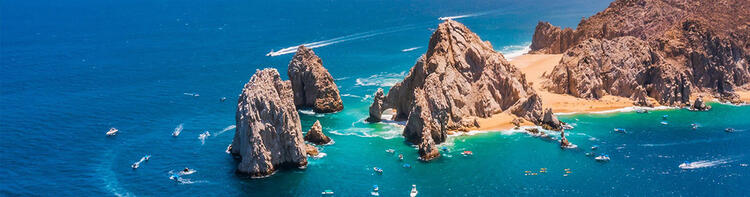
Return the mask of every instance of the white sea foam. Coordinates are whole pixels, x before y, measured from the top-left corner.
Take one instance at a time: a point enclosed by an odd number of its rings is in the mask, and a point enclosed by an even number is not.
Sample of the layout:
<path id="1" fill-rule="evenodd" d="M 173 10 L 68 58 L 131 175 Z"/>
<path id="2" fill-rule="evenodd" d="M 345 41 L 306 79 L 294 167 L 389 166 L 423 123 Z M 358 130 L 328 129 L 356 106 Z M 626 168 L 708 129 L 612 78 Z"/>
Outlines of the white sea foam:
<path id="1" fill-rule="evenodd" d="M 328 155 L 326 153 L 322 153 L 322 152 L 314 156 L 311 157 L 314 159 L 319 159 L 324 157 Z"/>
<path id="2" fill-rule="evenodd" d="M 602 114 L 613 113 L 630 112 L 642 109 L 649 110 L 649 111 L 660 110 L 679 109 L 679 107 L 662 106 L 658 106 L 656 107 L 628 107 L 616 109 L 600 111 L 592 112 L 573 112 L 559 113 L 555 113 L 555 115 L 564 115 L 583 114 L 587 113 L 594 114 Z"/>
<path id="3" fill-rule="evenodd" d="M 503 47 L 500 51 L 504 56 L 506 59 L 511 60 L 517 57 L 527 53 L 530 51 L 530 47 L 531 43 L 525 43 L 522 45 L 512 45 Z"/>
<path id="4" fill-rule="evenodd" d="M 355 40 L 362 39 L 384 34 L 397 32 L 412 29 L 417 27 L 410 25 L 406 25 L 408 26 L 403 26 L 391 28 L 365 32 L 353 34 L 345 36 L 338 37 L 326 40 L 318 41 L 309 43 L 299 44 L 281 49 L 277 51 L 272 51 L 265 55 L 270 56 L 277 56 L 286 54 L 295 53 L 298 46 L 303 44 L 305 47 L 313 49 L 314 48 L 322 47 L 338 43 Z"/>
<path id="5" fill-rule="evenodd" d="M 311 109 L 301 109 L 297 111 L 299 112 L 299 113 L 312 116 L 319 117 L 323 117 L 326 115 L 324 114 L 320 114 L 315 112 Z"/>
<path id="6" fill-rule="evenodd" d="M 218 136 L 222 134 L 223 134 L 223 133 L 236 128 L 236 125 L 230 125 L 226 127 L 219 132 L 214 135 L 214 136 Z"/>
<path id="7" fill-rule="evenodd" d="M 725 164 L 731 162 L 731 160 L 725 159 L 720 159 L 718 160 L 704 160 L 686 163 L 680 164 L 678 167 L 682 169 L 694 169 L 710 167 L 718 165 Z"/>
<path id="8" fill-rule="evenodd" d="M 407 52 L 415 50 L 420 48 L 422 47 L 411 47 L 413 48 L 408 48 L 400 50 L 403 52 Z"/>
<path id="9" fill-rule="evenodd" d="M 392 86 L 401 81 L 407 75 L 406 71 L 404 71 L 400 73 L 383 73 L 372 75 L 368 77 L 364 78 L 358 78 L 357 77 L 355 86 L 372 86 L 387 87 Z"/>

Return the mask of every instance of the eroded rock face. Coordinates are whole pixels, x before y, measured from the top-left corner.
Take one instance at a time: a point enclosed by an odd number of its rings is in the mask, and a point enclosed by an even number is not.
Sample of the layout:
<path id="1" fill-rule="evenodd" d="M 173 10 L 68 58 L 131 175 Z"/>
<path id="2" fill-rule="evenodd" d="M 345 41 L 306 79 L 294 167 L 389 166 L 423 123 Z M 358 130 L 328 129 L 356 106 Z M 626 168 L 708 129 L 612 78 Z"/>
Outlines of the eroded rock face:
<path id="1" fill-rule="evenodd" d="M 309 131 L 305 134 L 304 139 L 304 140 L 314 144 L 321 145 L 327 144 L 332 140 L 322 132 L 322 127 L 319 121 L 316 121 L 311 127 Z"/>
<path id="2" fill-rule="evenodd" d="M 668 63 L 658 52 L 653 50 L 646 42 L 631 36 L 625 36 L 607 40 L 603 40 L 590 38 L 567 50 L 560 62 L 547 76 L 549 80 L 544 83 L 543 87 L 554 93 L 567 94 L 582 98 L 599 99 L 606 95 L 611 95 L 632 98 L 643 105 L 650 105 L 643 94 L 656 98 L 660 103 L 675 104 L 688 102 L 690 93 L 690 83 L 688 79 L 689 74 L 674 68 L 674 66 Z"/>
<path id="3" fill-rule="evenodd" d="M 254 177 L 262 177 L 270 175 L 276 170 L 282 167 L 305 167 L 307 163 L 305 145 L 302 135 L 299 117 L 293 102 L 291 85 L 289 81 L 282 81 L 278 72 L 274 69 L 266 69 L 257 71 L 245 85 L 238 101 L 236 116 L 236 130 L 230 152 L 242 158 L 237 168 L 237 172 L 249 174 Z"/>
<path id="4" fill-rule="evenodd" d="M 339 91 L 335 83 L 333 78 L 328 71 L 322 64 L 322 60 L 310 49 L 303 46 L 299 46 L 296 53 L 289 64 L 287 73 L 291 82 L 294 95 L 294 104 L 298 107 L 310 107 L 316 112 L 325 113 L 341 111 L 343 108 L 343 104 L 339 94 Z"/>
<path id="5" fill-rule="evenodd" d="M 370 107 L 369 110 L 369 116 L 366 120 L 369 122 L 377 122 L 381 121 L 382 112 L 388 108 L 389 108 L 389 104 L 386 102 L 386 98 L 385 96 L 382 88 L 378 88 L 376 92 L 373 97 L 373 102 Z"/>
<path id="6" fill-rule="evenodd" d="M 428 160 L 439 155 L 434 145 L 445 141 L 448 130 L 464 130 L 479 126 L 475 118 L 485 118 L 497 113 L 508 111 L 517 116 L 538 124 L 542 124 L 542 114 L 541 99 L 526 81 L 525 76 L 514 66 L 509 64 L 500 53 L 494 51 L 490 43 L 482 40 L 462 24 L 449 20 L 440 24 L 431 37 L 427 53 L 420 57 L 405 79 L 392 87 L 384 98 L 379 90 L 375 97 L 375 101 L 370 109 L 370 119 L 377 120 L 385 108 L 394 108 L 396 111 L 395 120 L 408 120 L 403 134 L 408 141 L 419 146 L 421 158 Z"/>
<path id="7" fill-rule="evenodd" d="M 587 19 L 583 19 L 575 30 L 558 28 L 545 22 L 538 23 L 531 47 L 533 53 L 566 53 L 593 38 L 597 40 L 614 40 L 619 37 L 630 36 L 642 41 L 665 63 L 647 70 L 639 70 L 639 75 L 658 77 L 643 80 L 652 80 L 653 87 L 645 88 L 649 95 L 664 105 L 675 105 L 689 101 L 688 95 L 690 91 L 711 92 L 718 93 L 721 98 L 735 98 L 733 91 L 737 87 L 746 86 L 750 81 L 750 17 L 750 1 L 742 0 L 692 1 L 688 0 L 616 0 L 606 9 Z M 579 97 L 596 98 L 598 93 L 602 93 L 601 88 L 592 88 L 590 92 L 579 90 L 583 95 L 573 95 Z M 630 50 L 620 50 L 620 53 L 631 52 L 633 56 L 640 57 L 642 52 L 637 47 Z M 590 81 L 595 84 L 580 86 L 587 87 L 597 86 L 596 81 Z M 672 86 L 668 88 L 656 87 L 660 84 Z"/>

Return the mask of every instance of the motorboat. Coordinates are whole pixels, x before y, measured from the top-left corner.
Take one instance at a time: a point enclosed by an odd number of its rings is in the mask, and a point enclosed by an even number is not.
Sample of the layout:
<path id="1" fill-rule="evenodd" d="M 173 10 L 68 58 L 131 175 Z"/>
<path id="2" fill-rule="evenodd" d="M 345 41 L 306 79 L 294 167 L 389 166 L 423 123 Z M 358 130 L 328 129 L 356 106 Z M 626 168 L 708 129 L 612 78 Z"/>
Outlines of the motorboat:
<path id="1" fill-rule="evenodd" d="M 664 120 L 668 120 L 666 119 L 670 116 L 667 115 L 663 115 L 662 118 Z"/>
<path id="2" fill-rule="evenodd" d="M 622 133 L 626 133 L 626 130 L 623 128 L 615 128 L 614 131 L 617 132 Z"/>
<path id="3" fill-rule="evenodd" d="M 403 154 L 399 154 L 398 157 L 400 161 L 403 161 Z"/>
<path id="4" fill-rule="evenodd" d="M 119 130 L 113 127 L 107 132 L 106 133 L 107 136 L 112 136 L 116 135 Z"/>
<path id="5" fill-rule="evenodd" d="M 372 193 L 371 191 L 371 196 L 379 196 L 379 190 L 378 185 L 374 185 L 373 188 Z"/>
<path id="6" fill-rule="evenodd" d="M 402 167 L 405 168 L 411 168 L 411 165 L 409 164 L 403 164 Z"/>
<path id="7" fill-rule="evenodd" d="M 727 128 L 726 127 L 725 132 L 727 132 L 731 133 L 735 131 L 735 129 L 733 128 Z"/>
<path id="8" fill-rule="evenodd" d="M 386 151 L 387 153 L 391 153 L 391 154 L 395 153 L 395 150 L 393 149 L 387 149 Z"/>
<path id="9" fill-rule="evenodd" d="M 596 157 L 595 158 L 596 161 L 600 161 L 605 162 L 610 160 L 610 157 L 608 155 L 604 154 L 603 154 L 601 155 L 600 155 Z"/>
<path id="10" fill-rule="evenodd" d="M 595 150 L 599 148 L 599 146 L 597 145 L 593 145 L 591 148 L 591 150 Z"/>
<path id="11" fill-rule="evenodd" d="M 668 125 L 668 122 L 666 121 L 661 121 L 660 124 L 664 125 Z"/>
<path id="12" fill-rule="evenodd" d="M 699 126 L 695 123 L 694 123 L 692 124 L 691 125 L 693 130 L 696 130 L 698 127 Z"/>
<path id="13" fill-rule="evenodd" d="M 135 164 L 134 162 L 131 166 L 131 168 L 135 169 L 139 168 L 139 164 L 141 163 L 137 162 Z"/>
<path id="14" fill-rule="evenodd" d="M 224 102 L 227 98 L 226 97 L 222 97 L 221 99 L 220 97 L 220 102 Z"/>
<path id="15" fill-rule="evenodd" d="M 412 185 L 412 188 L 410 193 L 410 197 L 416 197 L 418 195 L 418 191 L 417 190 L 416 185 Z"/>
<path id="16" fill-rule="evenodd" d="M 473 155 L 473 152 L 471 151 L 463 151 L 461 154 L 465 156 L 469 156 Z"/>
<path id="17" fill-rule="evenodd" d="M 145 161 L 149 161 L 149 160 L 151 156 L 152 155 L 147 155 L 145 156 L 144 157 Z"/>
<path id="18" fill-rule="evenodd" d="M 382 168 L 374 167 L 373 168 L 374 172 L 379 173 L 381 173 L 382 175 L 383 171 Z"/>
<path id="19" fill-rule="evenodd" d="M 327 189 L 323 191 L 322 194 L 323 195 L 334 195 L 334 192 L 332 190 L 328 189 Z"/>

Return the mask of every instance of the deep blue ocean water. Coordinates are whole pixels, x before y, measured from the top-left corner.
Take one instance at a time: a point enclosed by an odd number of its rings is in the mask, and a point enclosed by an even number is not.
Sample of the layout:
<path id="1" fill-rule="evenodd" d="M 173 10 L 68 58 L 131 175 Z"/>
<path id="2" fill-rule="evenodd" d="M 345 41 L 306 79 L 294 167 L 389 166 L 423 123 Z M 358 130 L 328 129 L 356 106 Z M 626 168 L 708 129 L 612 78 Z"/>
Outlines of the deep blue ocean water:
<path id="1" fill-rule="evenodd" d="M 624 113 L 565 115 L 560 119 L 577 124 L 568 137 L 579 149 L 560 150 L 556 142 L 511 131 L 452 137 L 444 146 L 448 149 L 442 158 L 430 163 L 417 162 L 415 149 L 404 142 L 400 128 L 394 125 L 364 123 L 372 93 L 379 87 L 386 88 L 401 79 L 424 51 L 433 28 L 439 23 L 438 17 L 466 15 L 457 19 L 508 56 L 521 53 L 529 45 L 537 20 L 550 21 L 554 24 L 572 27 L 583 17 L 604 9 L 610 2 L 593 0 L 519 2 L 513 1 L 281 1 L 113 1 L 2 1 L 0 8 L 0 137 L 0 196 L 177 196 L 317 196 L 327 188 L 342 196 L 367 196 L 373 184 L 379 184 L 382 196 L 405 196 L 415 183 L 421 196 L 574 195 L 746 196 L 749 184 L 750 107 L 714 104 L 711 112 L 691 112 L 679 109 L 653 112 L 649 114 Z M 316 114 L 303 110 L 300 114 L 305 131 L 316 120 L 320 120 L 326 132 L 336 143 L 322 148 L 326 157 L 312 159 L 306 170 L 283 170 L 268 178 L 250 179 L 233 173 L 237 163 L 223 151 L 232 140 L 237 94 L 257 68 L 276 67 L 284 77 L 291 54 L 266 57 L 267 53 L 306 43 L 317 46 L 314 50 L 334 77 L 342 93 L 345 110 L 334 114 Z M 601 147 L 595 152 L 609 154 L 613 161 L 606 163 L 596 162 L 585 154 L 593 144 Z M 197 170 L 180 183 L 169 179 L 169 173 L 187 167 Z M 136 171 L 129 167 L 147 153 L 153 156 Z M 677 166 L 684 161 L 700 163 L 700 168 L 685 171 Z M 385 151 L 389 147 L 405 155 L 403 163 Z M 118 136 L 107 138 L 104 134 L 111 126 L 120 129 Z M 184 129 L 176 139 L 170 135 L 181 124 Z M 618 134 L 611 130 L 616 127 L 627 128 L 628 134 Z M 376 166 L 383 168 L 385 173 L 377 176 L 371 169 Z M 458 153 L 464 150 L 473 150 L 474 156 L 464 157 Z M 212 134 L 202 142 L 198 137 L 206 130 Z M 662 115 L 669 115 L 668 125 L 660 125 Z M 735 127 L 739 132 L 725 133 L 725 127 Z M 702 125 L 694 131 L 689 127 L 693 122 Z M 411 164 L 412 168 L 403 168 L 402 163 Z M 540 168 L 547 168 L 547 173 L 539 173 Z"/>

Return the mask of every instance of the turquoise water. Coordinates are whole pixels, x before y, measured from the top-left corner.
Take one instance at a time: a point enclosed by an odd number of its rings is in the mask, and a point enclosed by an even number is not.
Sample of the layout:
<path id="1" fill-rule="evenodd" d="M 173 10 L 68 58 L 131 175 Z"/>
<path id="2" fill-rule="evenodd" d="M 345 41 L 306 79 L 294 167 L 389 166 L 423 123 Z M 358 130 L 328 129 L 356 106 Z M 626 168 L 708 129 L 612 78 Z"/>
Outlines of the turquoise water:
<path id="1" fill-rule="evenodd" d="M 565 2 L 428 1 L 392 2 L 370 1 L 345 2 L 313 1 L 264 2 L 256 1 L 134 1 L 67 1 L 63 2 L 3 1 L 0 7 L 0 131 L 0 162 L 0 195 L 5 196 L 153 196 L 176 195 L 199 196 L 316 196 L 328 188 L 340 196 L 364 196 L 377 183 L 383 196 L 406 195 L 415 183 L 423 196 L 570 195 L 658 195 L 743 196 L 748 190 L 748 144 L 750 108 L 714 104 L 711 112 L 691 112 L 684 110 L 659 111 L 648 114 L 622 113 L 561 116 L 562 120 L 577 124 L 568 137 L 580 149 L 560 150 L 556 142 L 513 132 L 495 132 L 449 138 L 445 155 L 434 162 L 423 163 L 416 161 L 416 151 L 400 137 L 400 127 L 389 124 L 368 124 L 363 122 L 372 99 L 367 97 L 380 87 L 386 88 L 401 79 L 425 50 L 431 32 L 444 16 L 471 15 L 456 20 L 463 23 L 506 55 L 521 53 L 529 43 L 538 19 L 573 27 L 581 19 L 605 8 L 609 2 L 584 0 Z M 265 53 L 311 42 L 340 87 L 345 107 L 343 112 L 322 115 L 301 111 L 302 126 L 306 129 L 319 119 L 327 133 L 336 143 L 322 148 L 326 157 L 311 160 L 306 170 L 283 170 L 266 179 L 250 179 L 234 173 L 236 162 L 223 151 L 232 139 L 237 95 L 256 68 L 275 67 L 284 75 L 291 53 L 268 58 Z M 585 154 L 593 144 L 601 147 L 597 152 L 610 154 L 610 163 L 597 163 Z M 181 184 L 169 179 L 170 172 L 186 167 L 197 170 Z M 693 162 L 704 161 L 705 167 L 683 171 L 677 166 L 685 160 Z M 129 167 L 147 153 L 153 156 L 135 171 Z M 389 147 L 405 155 L 402 163 L 385 151 Z M 117 136 L 105 137 L 104 133 L 112 126 L 121 130 Z M 547 167 L 547 173 L 526 176 L 524 171 L 537 171 Z M 179 124 L 185 128 L 177 138 L 170 135 Z M 663 114 L 669 114 L 669 125 L 659 125 Z M 627 128 L 628 134 L 612 133 L 614 127 Z M 464 150 L 474 151 L 473 157 L 463 157 L 459 153 Z M 382 175 L 373 174 L 374 165 L 385 169 Z M 197 137 L 206 131 L 212 134 L 203 142 Z M 722 132 L 726 126 L 738 129 L 735 133 Z M 702 125 L 696 131 L 689 127 L 694 121 Z M 404 163 L 412 164 L 410 170 L 400 166 Z"/>

